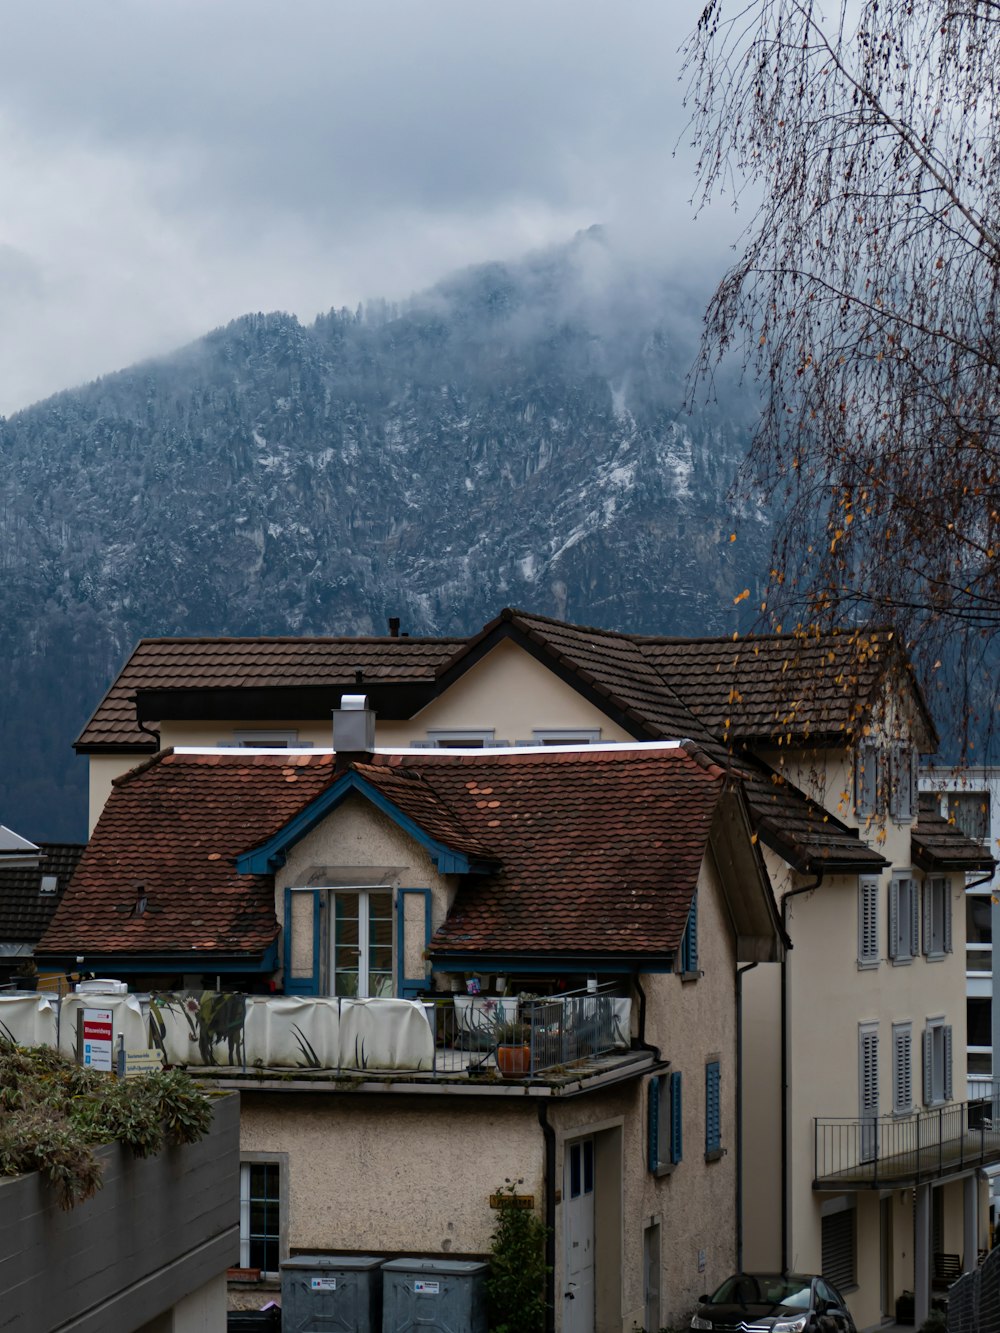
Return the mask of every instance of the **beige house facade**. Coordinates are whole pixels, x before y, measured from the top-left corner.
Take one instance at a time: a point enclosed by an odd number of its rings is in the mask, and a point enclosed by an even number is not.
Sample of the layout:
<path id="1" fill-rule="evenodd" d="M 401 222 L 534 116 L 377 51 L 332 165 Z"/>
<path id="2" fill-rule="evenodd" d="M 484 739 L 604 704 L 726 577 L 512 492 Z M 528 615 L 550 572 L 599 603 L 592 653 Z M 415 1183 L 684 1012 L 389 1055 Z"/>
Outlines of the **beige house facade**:
<path id="1" fill-rule="evenodd" d="M 932 722 L 892 634 L 760 638 L 739 642 L 614 634 L 508 611 L 469 640 L 151 641 L 139 647 L 77 743 L 92 763 L 92 818 L 99 816 L 113 775 L 170 746 L 280 746 L 316 755 L 330 745 L 329 715 L 346 693 L 365 692 L 375 712 L 375 747 L 411 751 L 586 746 L 690 740 L 742 787 L 752 843 L 762 857 L 790 948 L 782 965 L 766 965 L 738 936 L 726 975 L 729 1036 L 702 1041 L 700 1005 L 708 987 L 674 975 L 635 972 L 646 1017 L 677 1035 L 676 1014 L 695 1024 L 700 1062 L 716 1051 L 738 1051 L 743 1073 L 729 1113 L 740 1118 L 743 1142 L 730 1266 L 823 1272 L 844 1289 L 859 1328 L 875 1326 L 912 1292 L 918 1319 L 928 1306 L 936 1267 L 971 1266 L 986 1238 L 979 1174 L 1000 1152 L 986 1133 L 990 1108 L 965 1099 L 964 884 L 993 865 L 991 857 L 944 820 L 918 811 L 915 757 L 936 745 Z M 387 868 L 411 864 L 419 883 L 395 886 L 393 929 L 401 919 L 395 993 L 415 994 L 422 919 L 438 931 L 455 905 L 446 879 L 393 843 L 400 835 L 349 804 L 338 811 L 337 835 Z M 661 1309 L 675 1317 L 686 1299 L 712 1286 L 711 1247 L 684 1242 L 680 1282 L 668 1270 L 680 1213 L 672 1213 L 659 1235 Z M 304 969 L 322 931 L 322 912 L 306 913 L 297 848 L 275 874 L 275 911 Z M 583 1097 L 553 1103 L 555 1189 L 562 1189 L 568 1127 L 578 1106 L 621 1137 L 621 1181 L 635 1168 L 636 1118 L 619 1123 L 603 1104 Z M 620 1314 L 635 1317 L 636 1254 L 648 1276 L 654 1236 L 623 1222 Z M 651 1229 L 680 1175 L 648 1178 L 648 1173 L 619 1192 L 623 1220 L 637 1207 Z M 470 968 L 443 959 L 433 986 L 465 985 Z M 539 1172 L 537 1135 L 517 1172 L 532 1182 Z M 698 1189 L 713 1190 L 731 1167 L 712 1161 Z M 311 866 L 346 863 L 329 850 L 308 854 Z M 274 1105 L 269 1093 L 255 1087 L 252 1105 Z M 639 1086 L 600 1095 L 620 1104 Z M 703 1271 L 687 1272 L 692 1246 Z M 284 917 L 286 890 L 299 919 Z M 398 890 L 426 887 L 427 899 Z M 600 1313 L 596 1327 L 619 1327 Z M 637 988 L 630 1021 L 636 1034 Z"/>

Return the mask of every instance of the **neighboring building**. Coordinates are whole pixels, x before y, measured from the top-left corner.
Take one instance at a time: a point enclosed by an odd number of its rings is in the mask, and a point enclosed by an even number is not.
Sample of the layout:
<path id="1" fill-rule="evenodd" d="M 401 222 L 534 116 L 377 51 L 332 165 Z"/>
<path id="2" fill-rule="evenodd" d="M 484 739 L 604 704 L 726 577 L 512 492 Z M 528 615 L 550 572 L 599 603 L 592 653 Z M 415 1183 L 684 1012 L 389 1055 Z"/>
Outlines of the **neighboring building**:
<path id="1" fill-rule="evenodd" d="M 48 925 L 83 852 L 83 846 L 76 844 L 31 844 L 0 827 L 0 986 L 6 983 L 31 959 L 35 945 Z"/>
<path id="2" fill-rule="evenodd" d="M 286 997 L 234 1003 L 221 995 L 162 1007 L 165 1050 L 194 1064 L 206 1056 L 236 1066 L 211 1076 L 242 1091 L 245 1263 L 272 1273 L 289 1250 L 468 1256 L 486 1252 L 492 1223 L 489 1196 L 514 1178 L 552 1227 L 553 1300 L 557 1327 L 569 1333 L 675 1322 L 733 1269 L 737 1252 L 737 967 L 782 956 L 775 906 L 752 833 L 743 785 L 691 744 L 464 752 L 244 754 L 229 749 L 164 753 L 118 781 L 42 948 L 43 959 L 59 968 L 81 952 L 87 967 L 150 989 L 279 987 Z M 492 1053 L 503 1033 L 469 1016 L 502 1011 L 519 992 L 539 997 L 520 1007 L 526 1029 L 510 1037 L 527 1048 L 528 1076 L 501 1080 Z M 475 976 L 492 999 L 452 999 Z M 432 1032 L 424 1008 L 393 997 L 435 1000 Z"/>
<path id="3" fill-rule="evenodd" d="M 935 1254 L 956 1254 L 969 1267 L 984 1237 L 975 1172 L 1000 1156 L 987 1125 L 1000 1118 L 964 1098 L 966 1038 L 964 876 L 992 869 L 990 853 L 948 822 L 917 811 L 917 755 L 936 748 L 933 722 L 891 631 L 765 636 L 737 641 L 614 634 L 508 610 L 470 639 L 158 640 L 141 642 L 76 744 L 91 760 L 93 818 L 102 807 L 111 779 L 163 746 L 197 744 L 328 748 L 328 715 L 346 693 L 367 692 L 377 712 L 376 743 L 414 749 L 689 739 L 738 782 L 793 944 L 783 969 L 758 968 L 744 978 L 745 1168 L 742 1184 L 746 1264 L 825 1272 L 849 1288 L 858 1325 L 876 1324 L 904 1289 L 916 1290 L 917 1319 L 927 1309 Z"/>

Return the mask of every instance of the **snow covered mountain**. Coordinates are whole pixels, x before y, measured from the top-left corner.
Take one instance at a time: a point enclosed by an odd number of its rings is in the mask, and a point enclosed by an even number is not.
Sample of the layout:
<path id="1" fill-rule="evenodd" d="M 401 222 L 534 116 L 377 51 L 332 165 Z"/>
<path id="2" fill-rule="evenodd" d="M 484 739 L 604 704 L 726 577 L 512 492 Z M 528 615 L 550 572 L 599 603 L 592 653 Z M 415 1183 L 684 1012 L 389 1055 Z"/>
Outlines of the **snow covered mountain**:
<path id="1" fill-rule="evenodd" d="M 154 634 L 381 633 L 392 614 L 411 632 L 470 632 L 507 604 L 604 626 L 676 633 L 720 633 L 737 626 L 733 599 L 764 567 L 769 533 L 762 518 L 746 526 L 734 546 L 726 493 L 745 447 L 751 407 L 737 392 L 688 417 L 681 401 L 699 315 L 699 300 L 617 256 L 596 229 L 555 251 L 462 272 L 404 306 L 330 312 L 308 327 L 286 314 L 246 315 L 178 353 L 61 394 L 0 423 L 0 820 L 36 841 L 83 836 L 83 765 L 69 745 L 136 638 Z"/>

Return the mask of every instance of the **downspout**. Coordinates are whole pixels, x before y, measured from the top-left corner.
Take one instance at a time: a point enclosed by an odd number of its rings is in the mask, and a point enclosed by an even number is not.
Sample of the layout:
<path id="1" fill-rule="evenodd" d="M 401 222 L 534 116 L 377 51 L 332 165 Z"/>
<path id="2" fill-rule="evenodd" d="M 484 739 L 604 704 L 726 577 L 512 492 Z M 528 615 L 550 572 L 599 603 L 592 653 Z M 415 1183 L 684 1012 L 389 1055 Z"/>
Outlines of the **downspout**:
<path id="1" fill-rule="evenodd" d="M 634 1043 L 637 1048 L 651 1052 L 657 1061 L 663 1059 L 660 1050 L 657 1046 L 647 1042 L 645 1038 L 646 1026 L 647 998 L 638 973 L 633 976 L 633 983 L 638 994 L 639 1002 L 638 1035 Z"/>
<path id="2" fill-rule="evenodd" d="M 743 1273 L 743 1034 L 743 974 L 759 966 L 756 961 L 736 970 L 736 1273 Z"/>
<path id="3" fill-rule="evenodd" d="M 789 1054 L 788 1046 L 788 954 L 793 945 L 788 937 L 787 914 L 787 904 L 791 898 L 819 888 L 824 878 L 824 873 L 821 869 L 812 882 L 786 892 L 781 898 L 782 918 L 782 929 L 785 939 L 785 952 L 781 964 L 781 991 L 780 996 L 781 1018 L 781 1184 L 781 1272 L 786 1275 L 789 1270 L 789 1214 L 788 1191 L 789 1176 L 788 1147 L 789 1130 L 788 1097 L 789 1086 L 788 1077 Z"/>
<path id="4" fill-rule="evenodd" d="M 545 1282 L 545 1333 L 555 1333 L 555 1264 L 556 1154 L 555 1131 L 548 1119 L 549 1098 L 541 1098 L 538 1104 L 538 1120 L 542 1131 L 544 1144 L 545 1248 L 546 1277 Z"/>

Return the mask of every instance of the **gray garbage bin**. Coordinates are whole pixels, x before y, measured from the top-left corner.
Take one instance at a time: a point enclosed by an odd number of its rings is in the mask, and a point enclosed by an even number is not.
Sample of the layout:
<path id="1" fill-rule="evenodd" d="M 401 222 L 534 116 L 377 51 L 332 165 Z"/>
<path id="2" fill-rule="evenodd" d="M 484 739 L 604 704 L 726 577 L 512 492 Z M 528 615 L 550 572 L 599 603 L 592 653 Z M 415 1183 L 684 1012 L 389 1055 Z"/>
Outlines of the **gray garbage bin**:
<path id="1" fill-rule="evenodd" d="M 386 1262 L 382 1268 L 383 1294 L 383 1316 L 382 1333 L 407 1333 L 416 1327 L 423 1333 L 487 1333 L 488 1325 L 485 1281 L 490 1268 L 486 1262 L 433 1259 L 401 1259 Z"/>
<path id="2" fill-rule="evenodd" d="M 382 1289 L 380 1275 L 381 1257 L 366 1255 L 298 1255 L 281 1263 L 282 1333 L 377 1333 L 381 1330 Z"/>

